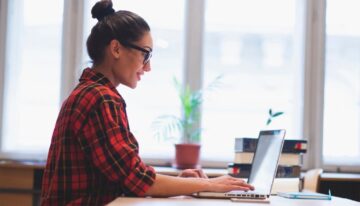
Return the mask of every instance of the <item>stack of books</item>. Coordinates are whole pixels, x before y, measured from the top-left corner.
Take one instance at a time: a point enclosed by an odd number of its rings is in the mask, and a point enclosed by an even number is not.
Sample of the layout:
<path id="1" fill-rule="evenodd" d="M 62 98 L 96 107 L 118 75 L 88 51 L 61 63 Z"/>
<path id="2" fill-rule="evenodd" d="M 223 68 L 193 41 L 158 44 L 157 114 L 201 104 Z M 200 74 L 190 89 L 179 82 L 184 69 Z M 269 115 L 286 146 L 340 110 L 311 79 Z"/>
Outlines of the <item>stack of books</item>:
<path id="1" fill-rule="evenodd" d="M 280 155 L 279 164 L 277 170 L 276 178 L 273 185 L 272 194 L 276 194 L 278 192 L 296 192 L 300 190 L 301 183 L 300 179 L 301 171 L 301 167 L 303 163 L 303 155 L 307 150 L 307 140 L 289 139 L 285 139 L 284 142 L 281 157 Z M 233 163 L 229 163 L 228 168 L 228 174 L 235 177 L 248 178 L 250 173 L 252 160 L 253 158 L 257 143 L 257 138 L 239 137 L 241 138 L 235 138 L 235 157 Z"/>

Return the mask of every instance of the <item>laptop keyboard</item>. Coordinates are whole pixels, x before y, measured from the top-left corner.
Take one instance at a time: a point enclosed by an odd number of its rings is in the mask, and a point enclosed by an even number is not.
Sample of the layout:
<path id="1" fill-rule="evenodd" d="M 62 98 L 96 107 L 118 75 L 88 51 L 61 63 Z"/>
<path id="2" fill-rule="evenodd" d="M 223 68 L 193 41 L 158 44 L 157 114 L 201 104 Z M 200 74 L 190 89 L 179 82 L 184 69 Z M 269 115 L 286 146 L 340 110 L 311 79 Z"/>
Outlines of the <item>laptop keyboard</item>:
<path id="1" fill-rule="evenodd" d="M 262 194 L 254 194 L 238 193 L 225 193 L 225 196 L 230 197 L 242 198 L 253 199 L 264 199 L 268 198 L 268 195 Z"/>

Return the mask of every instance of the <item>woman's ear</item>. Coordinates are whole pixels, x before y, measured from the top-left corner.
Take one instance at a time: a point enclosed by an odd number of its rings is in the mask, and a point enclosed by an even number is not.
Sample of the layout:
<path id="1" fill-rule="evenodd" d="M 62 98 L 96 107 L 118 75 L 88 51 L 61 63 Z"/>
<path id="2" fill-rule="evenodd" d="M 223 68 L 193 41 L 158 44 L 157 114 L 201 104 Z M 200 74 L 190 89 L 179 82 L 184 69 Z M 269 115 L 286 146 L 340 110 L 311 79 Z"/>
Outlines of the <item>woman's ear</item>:
<path id="1" fill-rule="evenodd" d="M 115 59 L 119 59 L 121 54 L 121 48 L 122 46 L 118 40 L 113 39 L 112 41 L 111 39 L 110 46 L 110 52 Z"/>

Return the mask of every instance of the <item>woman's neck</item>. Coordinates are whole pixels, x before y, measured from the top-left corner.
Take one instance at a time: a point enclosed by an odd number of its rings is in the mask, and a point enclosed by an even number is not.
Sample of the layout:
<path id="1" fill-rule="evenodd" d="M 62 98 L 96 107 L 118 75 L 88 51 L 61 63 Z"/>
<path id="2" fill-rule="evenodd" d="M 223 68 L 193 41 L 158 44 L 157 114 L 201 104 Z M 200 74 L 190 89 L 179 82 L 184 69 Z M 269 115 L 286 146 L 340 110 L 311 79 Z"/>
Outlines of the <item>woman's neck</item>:
<path id="1" fill-rule="evenodd" d="M 95 65 L 91 68 L 93 69 L 97 72 L 98 72 L 104 75 L 114 86 L 115 87 L 117 87 L 119 85 L 119 81 L 118 83 L 115 78 L 110 65 L 105 64 L 101 64 L 99 65 Z"/>

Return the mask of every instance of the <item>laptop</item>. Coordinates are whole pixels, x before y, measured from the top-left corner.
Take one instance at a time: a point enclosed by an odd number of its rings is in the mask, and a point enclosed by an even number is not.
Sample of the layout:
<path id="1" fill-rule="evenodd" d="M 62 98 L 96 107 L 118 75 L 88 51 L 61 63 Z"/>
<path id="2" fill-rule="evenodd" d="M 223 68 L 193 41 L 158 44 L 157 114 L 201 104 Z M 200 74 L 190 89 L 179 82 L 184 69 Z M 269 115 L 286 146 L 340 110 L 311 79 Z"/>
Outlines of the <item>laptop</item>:
<path id="1" fill-rule="evenodd" d="M 255 190 L 249 191 L 236 190 L 224 193 L 214 192 L 198 192 L 193 195 L 197 197 L 212 198 L 228 198 L 261 199 L 266 199 L 270 197 L 272 187 L 274 179 L 276 175 L 277 168 L 280 155 L 282 150 L 285 134 L 285 130 L 281 129 L 282 130 L 272 130 L 260 131 L 256 148 L 253 159 L 249 177 L 247 182 L 255 187 Z"/>

